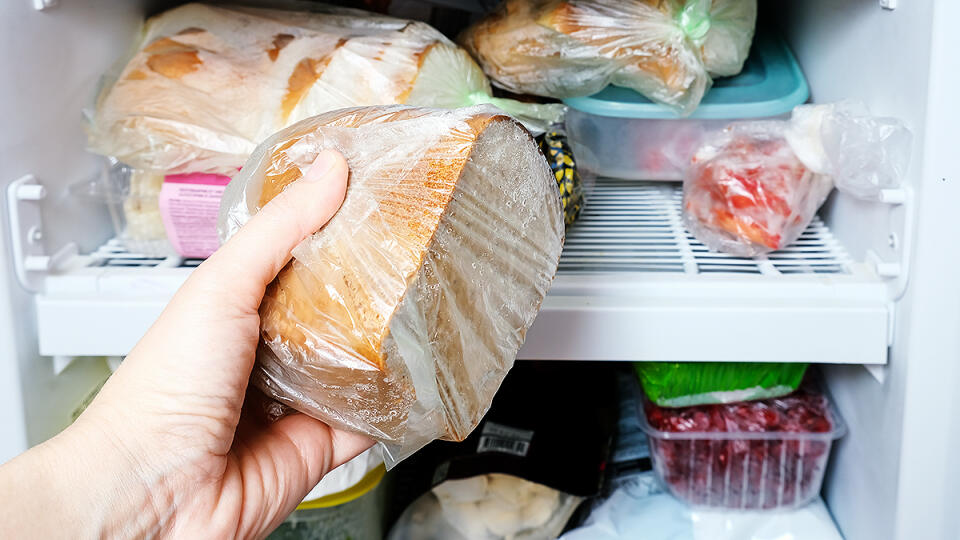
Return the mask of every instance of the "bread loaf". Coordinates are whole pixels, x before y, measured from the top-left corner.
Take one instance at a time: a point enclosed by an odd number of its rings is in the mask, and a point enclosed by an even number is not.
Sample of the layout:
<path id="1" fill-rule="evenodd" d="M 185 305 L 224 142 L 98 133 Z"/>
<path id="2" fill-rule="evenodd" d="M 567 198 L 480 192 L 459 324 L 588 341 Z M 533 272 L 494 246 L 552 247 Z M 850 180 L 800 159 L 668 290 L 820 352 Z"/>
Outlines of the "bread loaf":
<path id="1" fill-rule="evenodd" d="M 90 129 L 90 145 L 94 151 L 114 157 L 136 168 L 171 173 L 200 172 L 233 175 L 259 142 L 279 129 L 313 115 L 340 108 L 366 105 L 399 104 L 452 108 L 481 103 L 491 92 L 488 80 L 469 55 L 427 24 L 339 8 L 319 7 L 307 12 L 186 4 L 149 19 L 137 49 L 117 77 L 100 95 Z M 528 106 L 513 101 L 514 113 L 555 120 L 562 111 L 559 107 Z"/>
<path id="2" fill-rule="evenodd" d="M 514 92 L 562 98 L 590 95 L 611 84 L 632 88 L 654 101 L 668 105 L 687 115 L 694 110 L 711 84 L 711 75 L 732 75 L 740 71 L 751 43 L 756 14 L 756 0 L 511 0 L 507 0 L 500 9 L 464 32 L 459 40 L 478 60 L 486 73 L 496 84 Z"/>
<path id="3" fill-rule="evenodd" d="M 346 109 L 304 120 L 268 139 L 229 186 L 221 206 L 221 232 L 225 238 L 291 182 L 297 180 L 318 152 L 331 147 L 343 153 L 352 171 L 345 203 L 331 222 L 295 250 L 294 257 L 268 288 L 260 310 L 262 340 L 253 382 L 275 398 L 338 427 L 365 433 L 384 443 L 388 462 L 396 462 L 433 439 L 462 440 L 478 424 L 513 360 L 551 282 L 561 251 L 564 227 L 556 181 L 530 135 L 513 120 L 488 106 L 448 111 L 393 106 Z"/>

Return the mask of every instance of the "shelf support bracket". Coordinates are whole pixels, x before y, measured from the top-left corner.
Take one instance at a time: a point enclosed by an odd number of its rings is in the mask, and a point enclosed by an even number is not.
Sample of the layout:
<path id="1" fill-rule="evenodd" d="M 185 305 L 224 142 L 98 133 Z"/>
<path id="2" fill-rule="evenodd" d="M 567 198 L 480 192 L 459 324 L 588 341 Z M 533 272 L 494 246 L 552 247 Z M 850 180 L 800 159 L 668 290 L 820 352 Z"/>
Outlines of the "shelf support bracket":
<path id="1" fill-rule="evenodd" d="M 17 278 L 22 287 L 33 293 L 43 292 L 45 275 L 61 266 L 64 261 L 78 254 L 77 244 L 71 242 L 50 253 L 45 250 L 41 211 L 41 201 L 47 196 L 47 190 L 31 173 L 12 181 L 7 189 L 8 214 L 14 265 Z"/>

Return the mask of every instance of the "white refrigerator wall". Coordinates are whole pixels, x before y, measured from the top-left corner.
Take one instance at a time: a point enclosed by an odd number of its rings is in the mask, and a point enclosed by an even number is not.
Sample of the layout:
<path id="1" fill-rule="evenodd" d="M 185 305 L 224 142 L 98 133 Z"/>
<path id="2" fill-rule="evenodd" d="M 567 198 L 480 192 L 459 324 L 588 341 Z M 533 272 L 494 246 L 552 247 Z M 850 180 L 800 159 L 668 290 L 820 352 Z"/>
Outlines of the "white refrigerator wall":
<path id="1" fill-rule="evenodd" d="M 98 168 L 94 157 L 86 153 L 81 110 L 90 103 L 100 77 L 117 59 L 118 51 L 126 51 L 138 31 L 144 10 L 143 2 L 108 0 L 61 1 L 57 7 L 43 12 L 34 11 L 31 0 L 4 0 L 0 5 L 0 71 L 4 77 L 0 90 L 0 118 L 4 119 L 0 135 L 0 184 L 5 188 L 13 180 L 27 173 L 33 174 L 49 188 L 43 211 L 49 225 L 43 231 L 48 250 L 75 240 L 83 251 L 93 249 L 111 235 L 111 228 L 102 208 L 77 204 L 67 196 L 67 185 L 92 178 Z M 79 362 L 54 379 L 51 359 L 38 357 L 33 301 L 14 279 L 6 218 L 0 223 L 0 340 L 0 463 L 49 436 L 67 423 L 70 410 L 103 374 L 101 362 Z"/>
<path id="2" fill-rule="evenodd" d="M 905 208 L 871 207 L 845 197 L 835 197 L 824 212 L 826 221 L 855 257 L 861 260 L 870 248 L 886 262 L 907 262 L 910 283 L 896 309 L 894 340 L 887 365 L 881 372 L 882 384 L 855 366 L 837 366 L 828 370 L 830 387 L 850 427 L 850 434 L 836 446 L 824 495 L 843 533 L 850 538 L 958 538 L 958 519 L 952 506 L 960 470 L 950 452 L 960 437 L 956 420 L 960 404 L 954 399 L 960 356 L 960 289 L 954 276 L 960 260 L 960 244 L 953 239 L 960 192 L 955 132 L 960 113 L 955 102 L 960 89 L 955 52 L 960 45 L 960 36 L 949 22 L 960 16 L 960 4 L 954 0 L 900 1 L 894 11 L 881 10 L 875 0 L 795 0 L 789 3 L 781 23 L 808 79 L 814 101 L 826 102 L 849 98 L 863 99 L 876 114 L 901 117 L 914 132 L 915 140 L 908 182 L 912 189 L 917 217 L 912 228 L 904 228 Z M 891 247 L 889 232 L 899 234 Z M 895 296 L 902 283 L 890 287 Z"/>

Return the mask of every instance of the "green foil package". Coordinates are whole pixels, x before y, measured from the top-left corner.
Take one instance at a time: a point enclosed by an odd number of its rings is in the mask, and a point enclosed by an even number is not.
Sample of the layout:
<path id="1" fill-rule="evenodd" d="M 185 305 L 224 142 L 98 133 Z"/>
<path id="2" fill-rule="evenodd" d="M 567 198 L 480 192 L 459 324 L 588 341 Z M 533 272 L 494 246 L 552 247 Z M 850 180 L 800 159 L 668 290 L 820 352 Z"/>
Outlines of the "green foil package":
<path id="1" fill-rule="evenodd" d="M 647 398 L 662 407 L 683 407 L 696 405 L 726 403 L 765 399 L 783 396 L 794 391 L 800 383 L 808 366 L 806 363 L 695 362 L 676 363 L 666 362 L 638 362 L 633 365 Z"/>

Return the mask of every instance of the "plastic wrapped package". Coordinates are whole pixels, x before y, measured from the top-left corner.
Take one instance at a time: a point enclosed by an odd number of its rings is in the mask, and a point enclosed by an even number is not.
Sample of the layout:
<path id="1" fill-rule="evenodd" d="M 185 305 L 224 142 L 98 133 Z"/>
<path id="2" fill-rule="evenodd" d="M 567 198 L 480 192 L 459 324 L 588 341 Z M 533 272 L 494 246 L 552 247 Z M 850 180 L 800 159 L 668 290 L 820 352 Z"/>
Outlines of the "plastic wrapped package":
<path id="1" fill-rule="evenodd" d="M 807 504 L 819 493 L 833 440 L 843 435 L 845 428 L 840 417 L 826 396 L 811 383 L 804 383 L 796 392 L 784 397 L 752 402 L 706 405 L 681 408 L 663 408 L 645 399 L 641 412 L 641 427 L 648 434 L 654 470 L 661 482 L 672 495 L 695 507 L 715 507 L 748 510 L 797 508 Z"/>
<path id="2" fill-rule="evenodd" d="M 796 240 L 810 222 L 832 189 L 833 184 L 830 177 L 812 172 L 797 157 L 783 135 L 787 123 L 769 121 L 735 124 L 708 138 L 695 154 L 685 175 L 683 195 L 683 212 L 684 224 L 696 238 L 712 249 L 740 256 L 752 257 L 783 248 Z"/>
<path id="3" fill-rule="evenodd" d="M 536 139 L 540 149 L 546 158 L 558 184 L 564 216 L 565 224 L 569 226 L 574 222 L 579 215 L 584 202 L 585 188 L 577 163 L 565 133 L 558 129 L 551 129 L 538 136 Z"/>
<path id="4" fill-rule="evenodd" d="M 725 403 L 781 397 L 794 391 L 801 382 L 808 366 L 804 363 L 697 362 L 689 363 L 655 362 L 639 362 L 634 364 L 637 375 L 648 399 L 662 407 L 683 407 L 695 405 Z"/>
<path id="5" fill-rule="evenodd" d="M 99 95 L 89 126 L 89 145 L 93 151 L 109 156 L 153 178 L 179 174 L 222 175 L 222 181 L 192 178 L 189 186 L 169 196 L 171 210 L 161 223 L 152 199 L 158 199 L 160 186 L 125 207 L 131 238 L 156 232 L 155 240 L 163 240 L 163 225 L 167 234 L 178 237 L 173 244 L 206 245 L 217 236 L 203 201 L 219 198 L 223 186 L 239 169 L 259 142 L 278 130 L 310 116 L 345 107 L 392 104 L 455 108 L 491 102 L 533 125 L 547 125 L 562 119 L 562 104 L 530 104 L 492 97 L 489 81 L 469 55 L 427 24 L 338 8 L 311 6 L 310 13 L 241 7 L 226 8 L 189 3 L 148 19 L 132 57 Z M 200 209 L 205 215 L 180 220 L 182 231 L 171 231 L 172 213 L 181 208 Z M 203 239 L 187 238 L 194 223 L 204 223 Z M 205 257 L 205 247 L 183 255 Z M 142 217 L 149 221 L 141 227 L 134 222 Z"/>
<path id="6" fill-rule="evenodd" d="M 464 32 L 459 40 L 474 56 L 496 84 L 512 92 L 564 98 L 594 94 L 610 84 L 631 88 L 685 115 L 694 111 L 712 82 L 710 74 L 731 75 L 739 72 L 750 48 L 756 16 L 756 0 L 507 0 L 500 9 Z"/>
<path id="7" fill-rule="evenodd" d="M 252 382 L 272 397 L 338 427 L 367 434 L 383 444 L 388 467 L 434 439 L 463 440 L 480 421 L 522 343 L 556 271 L 565 232 L 557 185 L 533 139 L 517 122 L 487 105 L 450 111 L 390 106 L 346 109 L 312 117 L 265 140 L 229 187 L 222 200 L 220 223 L 221 237 L 228 238 L 258 209 L 298 177 L 322 149 L 336 149 L 345 156 L 352 172 L 345 201 L 333 220 L 294 250 L 293 258 L 267 290 L 260 308 L 262 342 Z"/>
<path id="8" fill-rule="evenodd" d="M 881 190 L 899 188 L 908 167 L 913 136 L 900 120 L 888 117 L 874 117 L 863 103 L 850 100 L 828 105 L 808 105 L 796 107 L 785 135 L 795 153 L 814 172 L 829 175 L 840 191 L 864 200 L 878 200 Z"/>
<path id="9" fill-rule="evenodd" d="M 727 510 L 692 509 L 662 491 L 647 472 L 621 481 L 612 494 L 593 510 L 583 524 L 561 536 L 561 540 L 625 540 L 639 537 L 636 531 L 642 531 L 642 538 L 657 540 L 842 540 L 823 501 L 818 499 L 803 507 L 794 510 L 777 512 L 747 511 L 731 512 Z"/>
<path id="10" fill-rule="evenodd" d="M 739 256 L 757 256 L 786 247 L 799 237 L 835 185 L 842 191 L 861 198 L 877 199 L 882 189 L 899 187 L 909 160 L 911 133 L 896 119 L 871 117 L 863 104 L 843 102 L 837 104 L 797 106 L 789 121 L 764 121 L 736 123 L 707 138 L 692 159 L 684 178 L 683 218 L 688 229 L 709 248 Z"/>
<path id="11" fill-rule="evenodd" d="M 388 540 L 551 540 L 558 536 L 582 499 L 524 479 L 504 474 L 486 474 L 469 478 L 444 481 L 422 496 L 406 509 L 389 533 Z"/>

